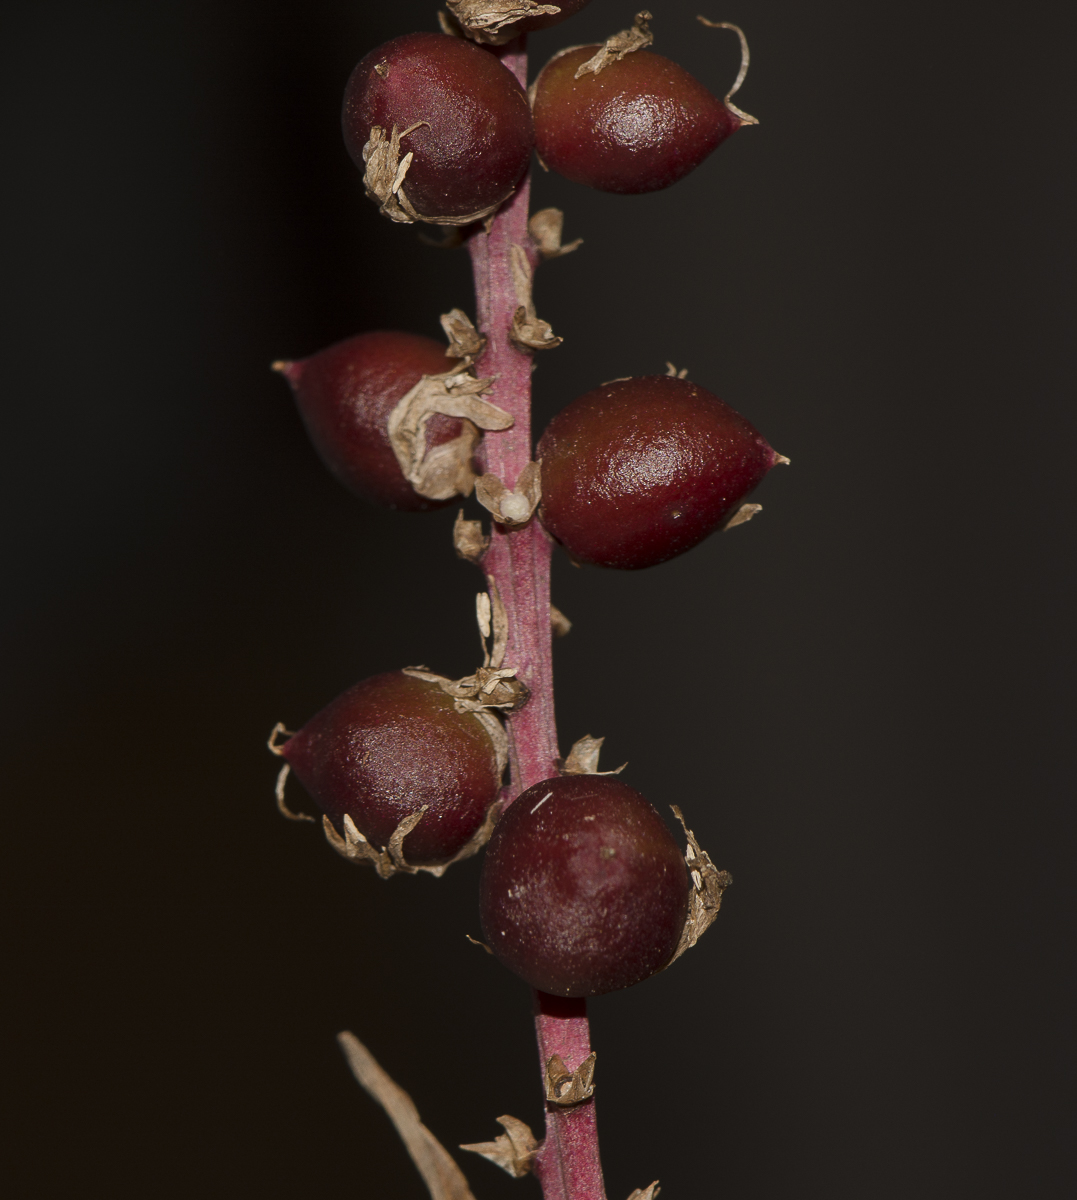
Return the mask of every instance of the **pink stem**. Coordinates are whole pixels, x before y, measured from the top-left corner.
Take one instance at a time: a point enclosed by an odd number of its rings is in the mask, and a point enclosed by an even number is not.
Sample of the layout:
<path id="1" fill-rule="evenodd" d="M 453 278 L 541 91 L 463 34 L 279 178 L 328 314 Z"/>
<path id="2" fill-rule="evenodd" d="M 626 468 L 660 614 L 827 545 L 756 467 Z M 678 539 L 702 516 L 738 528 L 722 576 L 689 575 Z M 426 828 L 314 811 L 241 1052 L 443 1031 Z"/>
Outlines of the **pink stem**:
<path id="1" fill-rule="evenodd" d="M 534 1169 L 542 1187 L 544 1200 L 606 1200 L 599 1150 L 594 1099 L 589 1099 L 565 1109 L 547 1101 L 547 1135 L 537 1155 Z M 554 997 L 536 990 L 534 994 L 536 1031 L 540 1061 L 543 1067 L 554 1054 L 559 1054 L 568 1070 L 574 1071 L 591 1052 L 585 999 Z"/>
<path id="2" fill-rule="evenodd" d="M 504 665 L 517 668 L 518 678 L 531 689 L 529 703 L 508 717 L 512 782 L 506 803 L 534 784 L 557 775 L 558 746 L 554 712 L 550 612 L 550 566 L 552 543 L 535 518 L 520 530 L 509 530 L 495 522 L 482 564 L 488 580 L 496 586 L 507 613 L 508 635 Z M 497 213 L 488 232 L 478 231 L 469 240 L 475 282 L 478 328 L 488 337 L 487 348 L 476 366 L 481 377 L 497 376 L 490 400 L 513 415 L 515 424 L 507 431 L 485 434 L 482 451 L 484 471 L 496 475 L 510 490 L 531 458 L 530 383 L 533 355 L 518 348 L 508 336 L 518 303 L 511 268 L 512 245 L 524 247 L 534 269 L 539 258 L 528 233 L 529 177 L 525 177 L 512 198 Z M 605 1200 L 593 1099 L 567 1108 L 547 1103 L 546 1136 L 534 1165 L 546 1200 Z M 557 1053 L 571 1072 L 591 1053 L 585 999 L 561 999 L 535 991 L 536 1031 L 543 1081 L 548 1060 Z M 500 52 L 503 62 L 526 89 L 526 54 L 522 38 Z"/>

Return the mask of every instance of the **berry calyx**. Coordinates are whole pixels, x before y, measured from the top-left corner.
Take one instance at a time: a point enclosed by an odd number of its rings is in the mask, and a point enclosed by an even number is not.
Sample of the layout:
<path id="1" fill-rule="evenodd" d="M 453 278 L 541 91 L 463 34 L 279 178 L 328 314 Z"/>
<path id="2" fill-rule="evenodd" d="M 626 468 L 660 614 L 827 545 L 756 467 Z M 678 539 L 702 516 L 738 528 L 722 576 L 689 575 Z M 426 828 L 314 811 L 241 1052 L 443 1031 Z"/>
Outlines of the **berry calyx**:
<path id="1" fill-rule="evenodd" d="M 353 70 L 345 89 L 342 119 L 343 136 L 350 155 L 363 172 L 367 191 L 388 217 L 399 222 L 423 221 L 446 225 L 466 225 L 491 213 L 511 194 L 527 169 L 534 140 L 527 98 L 516 79 L 493 54 L 468 41 L 443 34 L 417 33 L 395 38 L 366 55 Z"/>
<path id="2" fill-rule="evenodd" d="M 742 64 L 736 83 L 721 101 L 689 73 L 669 59 L 641 47 L 650 42 L 649 32 L 630 40 L 642 25 L 637 17 L 637 29 L 610 38 L 604 47 L 594 45 L 565 49 L 548 62 L 533 85 L 531 93 L 537 152 L 549 168 L 573 181 L 610 193 L 637 194 L 666 188 L 688 174 L 740 126 L 758 121 L 729 102 L 744 78 L 748 61 L 747 43 L 738 27 L 723 22 L 720 27 L 737 31 L 742 43 Z"/>
<path id="3" fill-rule="evenodd" d="M 538 444 L 543 493 L 539 516 L 545 528 L 581 563 L 628 569 L 654 566 L 686 551 L 725 523 L 775 463 L 789 461 L 776 453 L 748 421 L 720 399 L 690 381 L 673 376 L 646 376 L 610 382 L 581 396 L 553 418 Z"/>
<path id="4" fill-rule="evenodd" d="M 576 997 L 606 993 L 638 983 L 664 968 L 677 952 L 688 911 L 691 885 L 681 849 L 657 812 L 639 792 L 609 776 L 581 775 L 552 778 L 527 789 L 503 814 L 486 849 L 480 887 L 480 915 L 485 940 L 502 963 L 533 986 L 551 995 Z"/>
<path id="5" fill-rule="evenodd" d="M 427 809 L 403 840 L 403 853 L 410 867 L 437 867 L 457 858 L 481 830 L 499 793 L 503 764 L 487 726 L 495 718 L 456 711 L 453 700 L 437 685 L 396 670 L 369 678 L 346 690 L 277 749 L 340 836 L 347 833 L 347 818 L 368 843 L 385 849 L 402 822 Z"/>

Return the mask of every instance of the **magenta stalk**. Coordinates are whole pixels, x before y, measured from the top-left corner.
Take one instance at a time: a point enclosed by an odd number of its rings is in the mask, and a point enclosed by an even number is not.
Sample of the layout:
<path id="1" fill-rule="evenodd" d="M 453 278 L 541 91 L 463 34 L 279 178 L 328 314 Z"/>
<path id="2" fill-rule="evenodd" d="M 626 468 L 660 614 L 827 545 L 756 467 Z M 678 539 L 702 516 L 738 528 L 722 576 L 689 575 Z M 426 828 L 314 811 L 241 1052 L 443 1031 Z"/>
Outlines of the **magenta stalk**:
<path id="1" fill-rule="evenodd" d="M 550 612 L 550 567 L 552 542 L 534 517 L 524 528 L 511 531 L 493 522 L 491 542 L 482 563 L 487 579 L 496 586 L 506 611 L 509 632 L 504 661 L 532 691 L 527 705 L 507 718 L 513 784 L 507 804 L 528 787 L 558 774 L 558 746 L 554 712 Z M 512 245 L 524 247 L 534 269 L 539 261 L 528 231 L 529 177 L 524 178 L 511 200 L 500 209 L 488 230 L 475 233 L 469 240 L 476 292 L 477 325 L 489 340 L 476 369 L 481 377 L 497 377 L 490 400 L 514 416 L 514 424 L 508 431 L 486 434 L 483 445 L 483 468 L 511 489 L 532 455 L 530 408 L 532 354 L 520 350 L 508 336 L 518 303 L 511 268 Z M 546 1200 L 605 1200 L 593 1099 L 566 1108 L 547 1102 L 546 1136 L 534 1165 Z M 542 1079 L 551 1056 L 559 1055 L 571 1072 L 591 1053 L 585 1000 L 557 998 L 535 991 L 535 1020 Z M 527 61 L 522 39 L 504 50 L 502 60 L 526 89 Z"/>

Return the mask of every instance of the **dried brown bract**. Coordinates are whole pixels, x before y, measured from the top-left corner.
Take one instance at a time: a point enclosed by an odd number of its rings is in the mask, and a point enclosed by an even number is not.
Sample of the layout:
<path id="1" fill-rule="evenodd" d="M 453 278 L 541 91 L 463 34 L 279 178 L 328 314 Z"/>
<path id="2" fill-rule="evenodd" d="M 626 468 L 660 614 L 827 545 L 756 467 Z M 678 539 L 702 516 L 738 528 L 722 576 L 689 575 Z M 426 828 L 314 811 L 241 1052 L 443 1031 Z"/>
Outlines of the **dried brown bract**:
<path id="1" fill-rule="evenodd" d="M 612 771 L 598 771 L 598 764 L 600 752 L 605 739 L 586 735 L 575 742 L 561 769 L 563 775 L 613 775 L 621 773 L 626 767 L 627 763 Z"/>
<path id="2" fill-rule="evenodd" d="M 531 519 L 541 499 L 541 470 L 539 462 L 529 462 L 520 474 L 511 492 L 495 474 L 484 474 L 475 481 L 475 497 L 493 516 L 496 521 L 510 528 L 520 528 Z"/>
<path id="3" fill-rule="evenodd" d="M 567 244 L 562 244 L 564 217 L 563 211 L 554 207 L 550 207 L 538 211 L 531 216 L 528 225 L 530 235 L 543 259 L 547 260 L 570 254 L 584 243 L 581 237 Z"/>
<path id="4" fill-rule="evenodd" d="M 455 370 L 436 375 L 425 375 L 396 405 L 388 418 L 388 437 L 402 472 L 419 494 L 433 500 L 444 500 L 456 495 L 470 495 L 476 478 L 470 462 L 480 437 L 479 430 L 503 430 L 513 425 L 513 418 L 503 410 L 480 397 L 491 389 L 492 379 L 478 379 L 466 371 Z M 455 439 L 431 448 L 427 447 L 425 431 L 431 416 L 436 413 L 463 419 L 463 430 Z"/>
<path id="5" fill-rule="evenodd" d="M 582 1102 L 592 1097 L 594 1093 L 594 1076 L 596 1055 L 593 1051 L 572 1073 L 568 1071 L 561 1057 L 555 1054 L 548 1061 L 545 1074 L 545 1090 L 547 1102 L 560 1107 L 568 1107 Z"/>
<path id="6" fill-rule="evenodd" d="M 496 1119 L 506 1132 L 497 1136 L 494 1141 L 471 1144 L 462 1144 L 460 1148 L 480 1155 L 499 1166 L 514 1178 L 522 1177 L 531 1171 L 539 1144 L 529 1127 L 523 1122 L 507 1114 Z"/>
<path id="7" fill-rule="evenodd" d="M 514 244 L 511 249 L 512 274 L 518 305 L 513 318 L 510 335 L 517 344 L 525 348 L 535 350 L 554 348 L 562 343 L 563 339 L 554 335 L 549 323 L 537 317 L 532 296 L 532 269 L 525 248 Z"/>
<path id="8" fill-rule="evenodd" d="M 457 516 L 453 529 L 453 538 L 455 551 L 460 558 L 476 564 L 480 563 L 490 543 L 490 537 L 483 534 L 481 521 L 465 519 L 462 508 Z"/>

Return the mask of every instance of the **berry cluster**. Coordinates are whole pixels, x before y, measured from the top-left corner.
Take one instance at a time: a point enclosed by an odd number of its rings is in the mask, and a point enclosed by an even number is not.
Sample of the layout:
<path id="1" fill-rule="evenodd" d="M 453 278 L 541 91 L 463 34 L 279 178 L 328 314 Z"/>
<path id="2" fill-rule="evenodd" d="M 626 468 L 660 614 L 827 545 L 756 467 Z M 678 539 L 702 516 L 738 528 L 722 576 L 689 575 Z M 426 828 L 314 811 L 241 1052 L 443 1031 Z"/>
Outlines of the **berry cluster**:
<path id="1" fill-rule="evenodd" d="M 327 838 L 343 856 L 373 864 L 381 876 L 443 869 L 485 845 L 479 918 L 489 950 L 505 965 L 546 996 L 583 997 L 628 987 L 664 969 L 711 924 L 727 882 L 686 829 L 686 852 L 648 800 L 597 765 L 599 740 L 581 738 L 564 761 L 557 757 L 549 673 L 548 562 L 551 539 L 579 563 L 630 570 L 660 564 L 759 511 L 745 500 L 775 463 L 786 462 L 741 414 L 670 367 L 669 374 L 615 380 L 583 393 L 554 417 L 531 453 L 528 383 L 533 353 L 561 342 L 533 308 L 530 278 L 539 262 L 576 248 L 560 245 L 561 213 L 551 209 L 527 218 L 527 171 L 532 152 L 569 180 L 608 192 L 639 193 L 667 187 L 695 168 L 739 126 L 756 122 L 730 102 L 747 69 L 747 44 L 735 26 L 742 48 L 742 68 L 732 90 L 721 100 L 676 64 L 650 51 L 649 13 L 602 43 L 557 53 L 525 92 L 524 34 L 566 20 L 588 0 L 549 5 L 527 0 L 449 0 L 441 32 L 405 34 L 367 53 L 348 78 L 343 107 L 343 137 L 371 198 L 390 221 L 448 226 L 468 245 L 476 266 L 478 327 L 458 308 L 441 318 L 449 346 L 403 331 L 364 332 L 303 359 L 273 364 L 290 382 L 311 440 L 332 473 L 361 498 L 404 511 L 427 511 L 473 493 L 492 519 L 489 531 L 460 514 L 454 534 L 459 555 L 483 567 L 488 584 L 477 600 L 485 660 L 471 675 L 455 681 L 418 667 L 388 672 L 357 683 L 281 743 L 277 726 L 270 747 L 285 760 L 277 795 L 284 814 L 284 778 L 292 770 L 320 809 Z"/>

